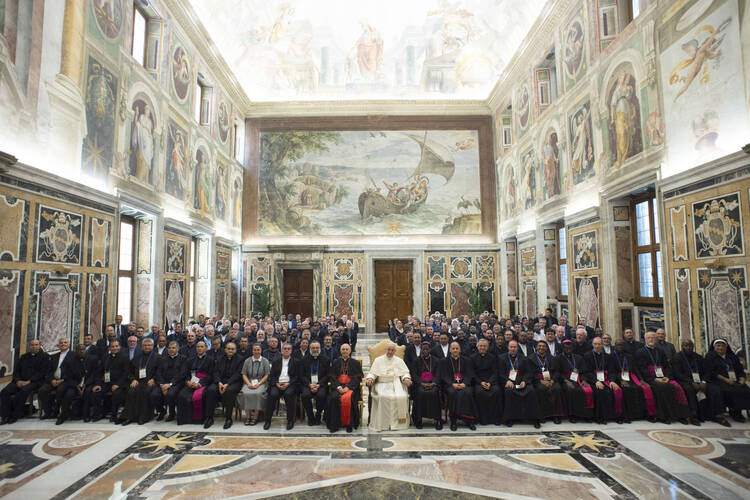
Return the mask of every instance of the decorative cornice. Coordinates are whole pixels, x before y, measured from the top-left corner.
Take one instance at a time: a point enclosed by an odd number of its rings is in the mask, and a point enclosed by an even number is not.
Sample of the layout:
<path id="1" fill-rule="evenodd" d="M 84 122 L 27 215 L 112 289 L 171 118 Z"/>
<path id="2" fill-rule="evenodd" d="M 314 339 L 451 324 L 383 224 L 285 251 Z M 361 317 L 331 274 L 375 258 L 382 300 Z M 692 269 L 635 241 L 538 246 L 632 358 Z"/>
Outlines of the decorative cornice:
<path id="1" fill-rule="evenodd" d="M 350 101 L 309 101 L 269 102 L 253 103 L 248 112 L 246 118 L 252 118 L 302 116 L 341 116 L 364 115 L 490 115 L 490 110 L 485 101 L 479 100 L 456 101 L 434 100 L 406 100 L 400 101 L 372 100 Z"/>

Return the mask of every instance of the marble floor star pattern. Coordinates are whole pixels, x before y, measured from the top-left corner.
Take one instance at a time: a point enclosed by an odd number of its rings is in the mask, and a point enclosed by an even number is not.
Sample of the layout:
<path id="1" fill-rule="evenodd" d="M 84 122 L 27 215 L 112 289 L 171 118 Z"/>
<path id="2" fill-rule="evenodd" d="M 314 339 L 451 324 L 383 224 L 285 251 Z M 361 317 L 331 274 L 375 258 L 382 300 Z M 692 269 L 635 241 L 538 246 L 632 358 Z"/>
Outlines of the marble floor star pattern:
<path id="1" fill-rule="evenodd" d="M 495 498 L 742 499 L 750 496 L 750 424 L 736 424 L 730 430 L 708 422 L 701 427 L 639 423 L 627 425 L 547 424 L 539 431 L 530 426 L 501 427 L 480 425 L 475 433 L 460 427 L 458 432 L 426 430 L 372 433 L 364 429 L 330 435 L 325 428 L 299 424 L 289 432 L 279 418 L 268 432 L 236 424 L 225 432 L 218 424 L 206 431 L 201 426 L 158 423 L 121 427 L 103 423 L 87 424 L 72 422 L 58 427 L 47 421 L 27 420 L 0 429 L 0 495 L 10 498 L 130 498 L 153 499 L 194 498 L 286 498 L 315 499 L 348 497 L 357 498 Z"/>

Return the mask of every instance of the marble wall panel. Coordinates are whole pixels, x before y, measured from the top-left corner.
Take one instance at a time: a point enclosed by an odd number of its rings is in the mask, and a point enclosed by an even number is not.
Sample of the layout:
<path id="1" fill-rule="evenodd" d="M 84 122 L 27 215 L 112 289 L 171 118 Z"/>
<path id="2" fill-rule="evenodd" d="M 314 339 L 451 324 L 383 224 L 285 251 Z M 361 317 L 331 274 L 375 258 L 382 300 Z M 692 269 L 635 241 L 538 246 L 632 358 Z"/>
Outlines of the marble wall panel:
<path id="1" fill-rule="evenodd" d="M 13 374 L 15 353 L 19 346 L 22 326 L 23 302 L 24 286 L 26 271 L 22 270 L 1 270 L 0 275 L 0 377 Z"/>
<path id="2" fill-rule="evenodd" d="M 713 258 L 721 256 L 743 256 L 744 252 L 741 205 L 739 192 L 735 192 L 720 197 L 703 200 L 692 204 L 695 253 L 697 258 Z"/>
<path id="3" fill-rule="evenodd" d="M 225 283 L 217 283 L 215 293 L 215 314 L 220 317 L 229 316 L 229 286 Z"/>
<path id="4" fill-rule="evenodd" d="M 593 270 L 598 268 L 598 246 L 597 231 L 593 230 L 574 235 L 572 240 L 574 267 L 574 271 Z"/>
<path id="5" fill-rule="evenodd" d="M 507 276 L 507 282 L 508 290 L 507 295 L 511 297 L 518 297 L 518 279 L 517 270 L 516 247 L 515 243 L 511 242 L 506 242 L 506 267 L 505 271 Z"/>
<path id="6" fill-rule="evenodd" d="M 618 299 L 623 302 L 631 302 L 635 294 L 634 286 L 632 240 L 632 235 L 630 227 L 615 227 L 615 235 L 616 263 Z"/>
<path id="7" fill-rule="evenodd" d="M 686 212 L 685 204 L 670 208 L 670 222 L 672 237 L 672 259 L 677 262 L 689 260 Z"/>
<path id="8" fill-rule="evenodd" d="M 337 317 L 344 315 L 350 316 L 354 311 L 353 305 L 354 305 L 354 284 L 335 284 L 333 287 L 333 309 L 332 313 Z"/>
<path id="9" fill-rule="evenodd" d="M 140 275 L 136 277 L 135 284 L 135 320 L 137 324 L 144 327 L 149 326 L 150 320 L 150 312 L 152 296 L 151 287 L 151 277 L 147 275 Z"/>
<path id="10" fill-rule="evenodd" d="M 186 270 L 186 261 L 187 253 L 186 242 L 175 240 L 169 238 L 165 238 L 165 273 L 170 274 L 184 274 Z"/>
<path id="11" fill-rule="evenodd" d="M 576 303 L 575 310 L 578 318 L 585 318 L 585 324 L 590 327 L 595 328 L 599 326 L 600 309 L 599 290 L 599 278 L 596 276 L 587 277 L 582 275 L 581 277 L 575 277 Z"/>
<path id="12" fill-rule="evenodd" d="M 92 273 L 87 276 L 88 280 L 86 298 L 85 314 L 86 320 L 84 333 L 91 334 L 95 341 L 102 337 L 103 330 L 107 322 L 108 274 L 96 274 Z"/>
<path id="13" fill-rule="evenodd" d="M 7 261 L 26 262 L 26 257 L 29 222 L 29 201 L 9 195 L 0 194 L 0 218 L 3 222 L 3 229 L 0 233 L 0 261 Z"/>
<path id="14" fill-rule="evenodd" d="M 231 250 L 217 246 L 216 251 L 216 280 L 226 281 L 230 279 L 231 273 Z"/>
<path id="15" fill-rule="evenodd" d="M 746 268 L 742 267 L 725 268 L 724 270 L 698 269 L 698 288 L 702 291 L 700 304 L 701 314 L 705 322 L 705 336 L 707 345 L 716 338 L 726 338 L 734 350 L 745 350 L 747 344 L 744 320 L 745 316 L 743 294 L 747 291 Z"/>
<path id="16" fill-rule="evenodd" d="M 471 283 L 451 282 L 450 285 L 450 304 L 451 308 L 450 313 L 451 317 L 455 317 L 460 315 L 471 314 L 471 311 L 469 307 L 468 296 L 468 290 L 472 287 Z"/>
<path id="17" fill-rule="evenodd" d="M 678 335 L 679 340 L 689 339 L 694 340 L 693 327 L 692 298 L 692 292 L 691 273 L 689 268 L 680 268 L 674 270 L 675 303 Z"/>
<path id="18" fill-rule="evenodd" d="M 437 281 L 433 281 L 428 284 L 428 298 L 427 302 L 429 306 L 428 314 L 432 314 L 434 312 L 440 312 L 444 314 L 446 313 L 446 297 L 447 287 L 444 282 Z"/>
<path id="19" fill-rule="evenodd" d="M 477 279 L 495 280 L 495 265 L 496 259 L 495 255 L 480 255 L 475 258 L 476 270 L 475 275 Z"/>
<path id="20" fill-rule="evenodd" d="M 195 296 L 194 315 L 198 316 L 199 314 L 210 315 L 210 299 L 209 292 L 210 284 L 208 280 L 196 280 L 195 289 Z"/>
<path id="21" fill-rule="evenodd" d="M 151 270 L 152 264 L 151 260 L 153 241 L 153 221 L 150 219 L 139 219 L 138 224 L 137 255 L 137 274 L 151 274 Z"/>
<path id="22" fill-rule="evenodd" d="M 446 279 L 446 256 L 428 256 L 425 261 L 426 275 L 428 279 L 437 280 Z"/>
<path id="23" fill-rule="evenodd" d="M 545 266 L 547 285 L 547 289 L 546 296 L 549 298 L 556 298 L 559 294 L 559 285 L 557 263 L 557 246 L 553 243 L 551 244 L 545 244 L 544 250 L 545 254 Z"/>
<path id="24" fill-rule="evenodd" d="M 185 279 L 164 279 L 164 305 L 165 323 L 170 326 L 173 321 L 184 322 L 185 296 Z"/>
<path id="25" fill-rule="evenodd" d="M 366 287 L 365 258 L 364 253 L 354 253 L 350 254 L 323 254 L 320 273 L 313 272 L 314 281 L 319 274 L 319 280 L 313 284 L 321 288 L 322 306 L 321 310 L 323 314 L 355 316 L 361 325 L 365 323 L 365 291 Z"/>
<path id="26" fill-rule="evenodd" d="M 87 266 L 94 267 L 109 268 L 109 263 L 111 232 L 112 225 L 111 220 L 97 217 L 88 217 L 88 233 Z"/>
<path id="27" fill-rule="evenodd" d="M 521 248 L 520 251 L 520 259 L 521 279 L 531 278 L 537 276 L 536 247 L 532 246 L 531 247 Z"/>
<path id="28" fill-rule="evenodd" d="M 525 280 L 522 284 L 522 295 L 523 307 L 522 314 L 529 318 L 533 318 L 537 316 L 538 309 L 537 302 L 537 292 L 536 294 L 537 284 L 536 280 Z"/>
<path id="29" fill-rule="evenodd" d="M 450 258 L 450 279 L 456 279 L 469 280 L 473 278 L 473 260 L 471 256 L 455 256 Z"/>
<path id="30" fill-rule="evenodd" d="M 72 265 L 81 265 L 81 250 L 82 246 L 84 215 L 38 204 L 36 210 L 35 261 L 39 263 L 60 263 Z"/>
<path id="31" fill-rule="evenodd" d="M 70 273 L 66 275 L 60 275 L 49 272 L 37 271 L 32 274 L 32 304 L 29 308 L 28 337 L 39 339 L 44 349 L 48 352 L 57 350 L 57 341 L 63 337 L 68 338 L 74 345 L 78 340 L 80 329 L 80 314 L 81 310 L 80 297 L 81 273 Z"/>
<path id="32" fill-rule="evenodd" d="M 209 275 L 210 261 L 210 251 L 209 253 L 210 241 L 206 238 L 198 238 L 196 245 L 196 252 L 197 266 L 196 279 L 200 280 L 204 279 L 208 279 Z"/>
<path id="33" fill-rule="evenodd" d="M 660 328 L 664 328 L 665 324 L 664 308 L 653 308 L 651 307 L 647 308 L 641 307 L 638 309 L 639 323 L 639 327 L 642 339 L 645 337 L 645 333 L 649 331 L 655 331 Z"/>

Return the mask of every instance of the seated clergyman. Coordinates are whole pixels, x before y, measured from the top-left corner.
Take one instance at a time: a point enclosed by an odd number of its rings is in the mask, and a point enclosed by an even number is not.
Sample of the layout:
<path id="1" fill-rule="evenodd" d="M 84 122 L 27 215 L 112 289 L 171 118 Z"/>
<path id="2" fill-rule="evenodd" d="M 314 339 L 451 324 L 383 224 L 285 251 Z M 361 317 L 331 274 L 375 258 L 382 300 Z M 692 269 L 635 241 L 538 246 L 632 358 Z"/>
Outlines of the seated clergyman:
<path id="1" fill-rule="evenodd" d="M 409 427 L 408 401 L 407 388 L 411 386 L 411 376 L 407 367 L 403 360 L 395 355 L 396 343 L 390 342 L 386 348 L 386 354 L 375 359 L 372 366 L 365 379 L 367 386 L 373 388 L 372 396 L 373 401 L 369 427 L 374 430 L 388 430 L 405 429 Z"/>

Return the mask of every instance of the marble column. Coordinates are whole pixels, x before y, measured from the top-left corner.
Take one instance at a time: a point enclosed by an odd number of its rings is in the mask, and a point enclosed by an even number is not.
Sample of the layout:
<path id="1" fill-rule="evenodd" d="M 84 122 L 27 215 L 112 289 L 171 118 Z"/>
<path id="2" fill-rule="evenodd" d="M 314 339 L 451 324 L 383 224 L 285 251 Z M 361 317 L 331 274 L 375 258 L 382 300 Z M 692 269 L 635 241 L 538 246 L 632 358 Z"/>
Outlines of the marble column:
<path id="1" fill-rule="evenodd" d="M 82 141 L 86 134 L 85 109 L 83 91 L 84 84 L 82 75 L 85 22 L 85 0 L 66 0 L 64 10 L 60 71 L 53 82 L 46 82 L 50 105 L 50 142 L 48 151 L 49 159 L 69 172 L 80 172 Z"/>

